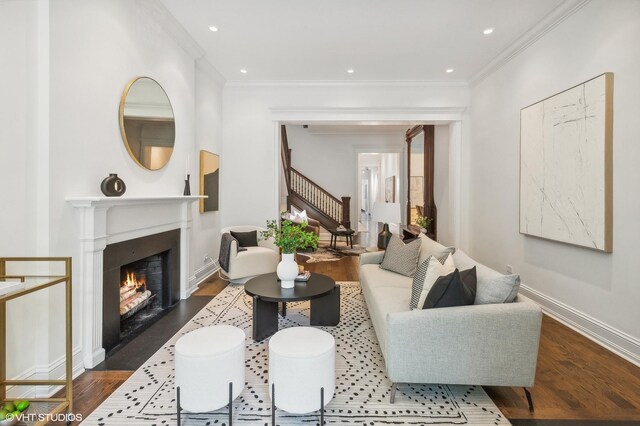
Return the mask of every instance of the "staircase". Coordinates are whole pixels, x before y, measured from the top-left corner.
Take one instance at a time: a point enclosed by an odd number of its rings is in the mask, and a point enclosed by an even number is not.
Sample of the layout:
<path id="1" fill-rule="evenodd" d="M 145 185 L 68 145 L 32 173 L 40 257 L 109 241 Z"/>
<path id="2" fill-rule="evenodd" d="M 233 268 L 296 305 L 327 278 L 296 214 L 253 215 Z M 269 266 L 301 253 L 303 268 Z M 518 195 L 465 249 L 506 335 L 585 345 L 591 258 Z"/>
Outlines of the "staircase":
<path id="1" fill-rule="evenodd" d="M 309 216 L 319 221 L 322 227 L 326 229 L 337 228 L 340 224 L 347 228 L 351 228 L 350 213 L 350 197 L 342 197 L 339 199 L 331 194 L 319 185 L 291 166 L 291 150 L 288 145 L 287 133 L 285 125 L 281 125 L 281 153 L 287 191 L 287 207 L 290 209 L 292 205 L 301 210 L 306 210 Z"/>

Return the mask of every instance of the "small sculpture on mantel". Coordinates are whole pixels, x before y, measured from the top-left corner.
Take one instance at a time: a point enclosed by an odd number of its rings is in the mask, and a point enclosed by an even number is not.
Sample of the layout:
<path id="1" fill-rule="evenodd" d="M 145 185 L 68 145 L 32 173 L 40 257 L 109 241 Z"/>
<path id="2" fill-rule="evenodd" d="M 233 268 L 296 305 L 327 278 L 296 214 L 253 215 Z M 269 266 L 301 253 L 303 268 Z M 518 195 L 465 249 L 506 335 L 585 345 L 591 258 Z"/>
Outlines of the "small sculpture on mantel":
<path id="1" fill-rule="evenodd" d="M 118 197 L 123 195 L 126 190 L 126 186 L 123 180 L 115 173 L 111 173 L 110 175 L 103 180 L 100 187 L 103 194 L 109 197 Z"/>
<path id="2" fill-rule="evenodd" d="M 185 196 L 189 196 L 191 195 L 190 186 L 190 175 L 188 174 L 187 173 L 185 181 L 185 185 L 183 195 Z"/>

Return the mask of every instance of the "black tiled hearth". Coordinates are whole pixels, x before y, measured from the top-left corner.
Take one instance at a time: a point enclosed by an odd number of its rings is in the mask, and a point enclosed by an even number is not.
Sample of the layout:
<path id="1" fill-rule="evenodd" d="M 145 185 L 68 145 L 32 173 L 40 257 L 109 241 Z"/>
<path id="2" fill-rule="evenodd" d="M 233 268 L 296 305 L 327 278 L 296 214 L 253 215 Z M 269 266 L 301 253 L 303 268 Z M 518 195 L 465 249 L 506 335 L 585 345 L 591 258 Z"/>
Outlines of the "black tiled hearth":
<path id="1" fill-rule="evenodd" d="M 182 300 L 171 308 L 164 316 L 140 334 L 113 353 L 103 362 L 96 366 L 93 370 L 125 370 L 129 371 L 137 369 L 159 349 L 192 318 L 212 299 L 212 297 L 202 296 L 193 296 L 185 300 Z"/>

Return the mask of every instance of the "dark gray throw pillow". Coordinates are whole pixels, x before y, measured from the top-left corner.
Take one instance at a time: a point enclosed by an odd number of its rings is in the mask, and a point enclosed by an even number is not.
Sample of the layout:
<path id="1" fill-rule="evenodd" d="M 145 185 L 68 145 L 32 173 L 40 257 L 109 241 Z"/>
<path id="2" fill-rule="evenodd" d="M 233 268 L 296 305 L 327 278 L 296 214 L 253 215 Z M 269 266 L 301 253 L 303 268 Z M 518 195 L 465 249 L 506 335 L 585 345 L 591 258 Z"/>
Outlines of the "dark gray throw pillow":
<path id="1" fill-rule="evenodd" d="M 251 247 L 258 246 L 257 235 L 257 231 L 253 231 L 243 232 L 238 232 L 230 231 L 231 235 L 237 240 L 240 247 Z"/>
<path id="2" fill-rule="evenodd" d="M 439 278 L 434 284 L 428 294 L 424 304 L 423 309 L 441 308 L 459 306 L 472 305 L 475 299 L 477 282 L 476 273 L 476 269 L 474 266 L 471 270 L 460 271 L 457 269 L 452 273 Z"/>

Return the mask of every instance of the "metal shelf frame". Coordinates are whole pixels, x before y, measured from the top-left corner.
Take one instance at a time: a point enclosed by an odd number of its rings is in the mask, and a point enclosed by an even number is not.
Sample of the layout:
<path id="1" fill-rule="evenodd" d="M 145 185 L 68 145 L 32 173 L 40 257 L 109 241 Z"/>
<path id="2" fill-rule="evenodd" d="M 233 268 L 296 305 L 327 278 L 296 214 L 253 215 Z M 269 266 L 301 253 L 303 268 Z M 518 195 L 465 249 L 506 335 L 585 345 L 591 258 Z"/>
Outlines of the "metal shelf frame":
<path id="1" fill-rule="evenodd" d="M 27 386 L 31 385 L 58 386 L 65 386 L 65 398 L 30 398 L 29 402 L 37 402 L 58 403 L 49 412 L 49 416 L 55 416 L 65 411 L 72 415 L 72 383 L 73 377 L 72 362 L 72 257 L 1 257 L 0 262 L 0 280 L 17 279 L 23 282 L 29 278 L 50 279 L 43 283 L 5 294 L 0 296 L 0 402 L 7 402 L 7 386 Z M 64 380 L 6 380 L 6 329 L 7 325 L 6 306 L 7 302 L 35 292 L 49 288 L 59 284 L 65 284 L 65 340 L 66 358 L 65 363 L 66 371 Z M 26 263 L 28 262 L 56 262 L 64 264 L 65 271 L 64 276 L 20 275 L 7 275 L 7 265 L 11 263 Z M 46 425 L 49 420 L 43 420 L 35 423 L 37 425 Z"/>

